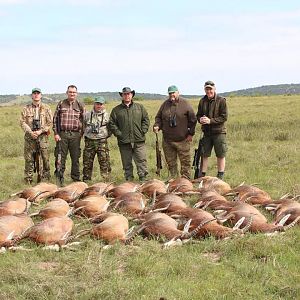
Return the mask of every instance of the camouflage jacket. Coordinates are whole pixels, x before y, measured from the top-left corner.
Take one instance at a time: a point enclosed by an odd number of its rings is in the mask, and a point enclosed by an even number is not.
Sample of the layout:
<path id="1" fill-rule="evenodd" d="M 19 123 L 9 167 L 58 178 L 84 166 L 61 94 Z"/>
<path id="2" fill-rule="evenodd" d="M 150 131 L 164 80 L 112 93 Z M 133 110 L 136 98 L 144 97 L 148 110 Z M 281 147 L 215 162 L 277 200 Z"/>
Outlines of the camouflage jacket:
<path id="1" fill-rule="evenodd" d="M 40 120 L 40 128 L 42 131 L 42 133 L 48 133 L 52 125 L 52 113 L 50 107 L 46 104 L 42 103 L 37 107 L 32 103 L 27 105 L 23 108 L 22 114 L 21 112 L 20 125 L 21 127 L 25 133 L 25 135 L 29 135 L 32 131 L 33 127 L 33 120 L 36 118 Z"/>
<path id="2" fill-rule="evenodd" d="M 84 136 L 90 139 L 105 139 L 109 137 L 110 135 L 107 126 L 109 119 L 109 115 L 105 109 L 98 113 L 93 110 L 89 112 L 85 113 L 83 123 L 84 132 Z"/>

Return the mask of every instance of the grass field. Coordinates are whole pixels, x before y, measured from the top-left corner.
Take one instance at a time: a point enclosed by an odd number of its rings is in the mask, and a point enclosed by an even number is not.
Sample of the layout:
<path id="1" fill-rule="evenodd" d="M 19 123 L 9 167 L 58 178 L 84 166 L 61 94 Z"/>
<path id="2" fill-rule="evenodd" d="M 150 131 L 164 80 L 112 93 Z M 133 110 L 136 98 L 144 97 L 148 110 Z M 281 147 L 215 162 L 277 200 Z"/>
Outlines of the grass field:
<path id="1" fill-rule="evenodd" d="M 0 299 L 202 299 L 300 299 L 300 232 L 299 226 L 281 235 L 269 237 L 260 234 L 254 235 L 248 234 L 244 237 L 223 241 L 218 241 L 212 238 L 181 247 L 163 250 L 159 241 L 137 238 L 132 246 L 118 245 L 110 250 L 102 250 L 103 243 L 89 238 L 81 239 L 84 241 L 77 251 L 48 252 L 29 242 L 21 242 L 24 246 L 36 250 L 32 252 L 5 253 L 0 255 Z M 285 193 L 300 194 L 300 96 L 275 96 L 273 97 L 236 97 L 228 99 L 229 117 L 227 125 L 229 146 L 225 179 L 232 187 L 244 182 L 257 185 L 269 193 L 275 200 Z M 0 199 L 5 200 L 12 193 L 24 188 L 23 179 L 23 134 L 18 124 L 21 106 L 1 107 L 0 132 L 1 143 L 0 148 L 0 178 L 1 182 Z M 110 141 L 113 177 L 116 182 L 123 182 L 123 173 L 114 136 Z M 155 136 L 150 131 L 147 135 L 148 157 L 150 177 L 155 177 Z M 151 118 L 151 125 L 161 102 L 156 101 L 143 102 Z M 208 175 L 217 175 L 214 155 L 210 161 Z M 54 165 L 53 149 L 55 143 L 51 135 L 51 166 Z M 94 182 L 100 181 L 99 167 L 95 166 Z M 199 138 L 201 127 L 197 126 L 197 133 L 193 142 L 196 147 Z M 109 103 L 107 107 L 109 111 L 118 103 Z M 164 168 L 162 178 L 167 180 L 168 174 Z M 190 101 L 196 110 L 198 101 Z M 69 166 L 65 178 L 69 179 Z"/>

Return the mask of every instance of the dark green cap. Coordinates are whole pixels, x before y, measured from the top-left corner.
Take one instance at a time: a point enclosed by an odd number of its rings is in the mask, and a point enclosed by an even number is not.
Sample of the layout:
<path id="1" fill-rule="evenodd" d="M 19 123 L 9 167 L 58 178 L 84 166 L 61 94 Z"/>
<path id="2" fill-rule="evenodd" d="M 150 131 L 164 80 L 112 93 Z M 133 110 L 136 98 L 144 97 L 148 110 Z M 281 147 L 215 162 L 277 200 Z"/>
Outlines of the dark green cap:
<path id="1" fill-rule="evenodd" d="M 214 88 L 215 87 L 215 83 L 214 82 L 209 80 L 210 81 L 206 81 L 204 85 L 204 88 Z"/>
<path id="2" fill-rule="evenodd" d="M 105 102 L 105 100 L 103 96 L 97 96 L 99 97 L 95 97 L 94 103 L 99 103 L 104 104 Z"/>
<path id="3" fill-rule="evenodd" d="M 168 90 L 169 95 L 170 93 L 174 93 L 178 91 L 178 90 L 177 86 L 173 85 L 171 86 L 170 87 L 169 85 Z"/>
<path id="4" fill-rule="evenodd" d="M 41 93 L 41 89 L 36 87 L 32 89 L 32 93 L 37 92 Z"/>

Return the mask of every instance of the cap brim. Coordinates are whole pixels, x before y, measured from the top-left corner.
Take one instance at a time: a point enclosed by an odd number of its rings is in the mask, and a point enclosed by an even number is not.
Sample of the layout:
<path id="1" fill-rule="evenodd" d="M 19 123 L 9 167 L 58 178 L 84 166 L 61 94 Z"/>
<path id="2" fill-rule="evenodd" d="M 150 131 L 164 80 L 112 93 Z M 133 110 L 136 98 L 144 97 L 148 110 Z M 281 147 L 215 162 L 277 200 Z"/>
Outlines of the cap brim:
<path id="1" fill-rule="evenodd" d="M 215 86 L 211 85 L 207 85 L 203 88 L 215 88 Z"/>

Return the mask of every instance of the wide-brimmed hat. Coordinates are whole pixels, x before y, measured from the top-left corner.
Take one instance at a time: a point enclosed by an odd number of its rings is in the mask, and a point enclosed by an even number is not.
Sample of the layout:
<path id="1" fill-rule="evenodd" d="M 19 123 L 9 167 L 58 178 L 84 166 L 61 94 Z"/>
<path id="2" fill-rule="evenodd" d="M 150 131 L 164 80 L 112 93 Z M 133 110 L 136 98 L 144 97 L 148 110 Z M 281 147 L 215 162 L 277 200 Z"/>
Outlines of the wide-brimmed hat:
<path id="1" fill-rule="evenodd" d="M 135 91 L 128 87 L 124 87 L 120 93 L 119 91 L 119 93 L 122 98 L 122 94 L 125 93 L 131 93 L 133 98 L 135 95 Z"/>
<path id="2" fill-rule="evenodd" d="M 204 88 L 215 88 L 215 83 L 214 82 L 209 80 L 210 81 L 206 81 L 204 85 Z"/>

